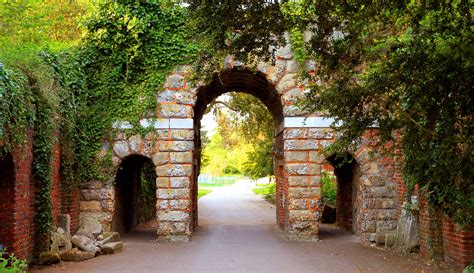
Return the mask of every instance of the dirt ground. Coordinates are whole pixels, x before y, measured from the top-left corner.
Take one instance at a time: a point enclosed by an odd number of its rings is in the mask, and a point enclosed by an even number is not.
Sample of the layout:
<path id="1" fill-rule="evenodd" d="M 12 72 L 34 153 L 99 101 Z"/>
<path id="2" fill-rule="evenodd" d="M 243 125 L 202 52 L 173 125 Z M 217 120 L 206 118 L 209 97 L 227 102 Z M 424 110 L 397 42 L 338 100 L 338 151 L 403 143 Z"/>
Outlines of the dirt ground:
<path id="1" fill-rule="evenodd" d="M 293 242 L 285 239 L 275 224 L 275 207 L 251 192 L 249 183 L 238 183 L 234 185 L 218 188 L 199 200 L 199 230 L 194 234 L 190 243 L 155 243 L 155 231 L 147 229 L 136 230 L 123 238 L 124 248 L 121 253 L 100 256 L 93 259 L 77 263 L 67 262 L 47 267 L 35 267 L 30 272 L 156 272 L 179 273 L 200 272 L 204 273 L 219 272 L 260 272 L 264 273 L 285 272 L 291 273 L 306 272 L 455 272 L 448 269 L 444 269 L 422 262 L 417 254 L 406 256 L 373 247 L 363 246 L 352 234 L 324 224 L 320 229 L 320 242 Z"/>

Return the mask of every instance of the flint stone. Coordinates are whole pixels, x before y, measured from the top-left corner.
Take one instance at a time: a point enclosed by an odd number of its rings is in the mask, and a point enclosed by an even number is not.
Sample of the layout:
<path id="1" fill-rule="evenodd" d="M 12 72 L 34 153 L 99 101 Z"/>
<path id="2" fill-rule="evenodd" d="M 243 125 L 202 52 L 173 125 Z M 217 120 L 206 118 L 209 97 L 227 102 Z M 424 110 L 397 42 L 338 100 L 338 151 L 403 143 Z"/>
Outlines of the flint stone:
<path id="1" fill-rule="evenodd" d="M 70 250 L 61 254 L 60 255 L 61 260 L 64 261 L 74 261 L 76 262 L 90 259 L 95 257 L 95 254 L 93 253 L 88 252 L 79 250 L 78 248 L 74 248 Z"/>
<path id="2" fill-rule="evenodd" d="M 102 226 L 98 220 L 91 218 L 85 218 L 83 221 L 81 229 L 83 229 L 93 234 L 93 235 L 97 235 L 101 233 L 102 231 Z"/>
<path id="3" fill-rule="evenodd" d="M 105 254 L 113 254 L 118 252 L 122 250 L 123 246 L 123 243 L 121 242 L 110 242 L 112 243 L 107 243 L 101 246 L 101 252 Z"/>
<path id="4" fill-rule="evenodd" d="M 81 235 L 74 235 L 71 240 L 73 244 L 83 251 L 86 251 L 94 254 L 95 255 L 101 250 L 95 245 L 95 241 L 85 236 Z"/>
<path id="5" fill-rule="evenodd" d="M 103 234 L 104 238 L 103 240 L 99 242 L 100 245 L 104 245 L 110 243 L 120 242 L 120 234 L 117 232 L 108 232 Z"/>
<path id="6" fill-rule="evenodd" d="M 72 249 L 72 245 L 70 237 L 71 236 L 67 234 L 63 234 L 56 232 L 51 232 L 51 243 L 50 250 L 56 253 L 61 253 L 66 252 Z"/>

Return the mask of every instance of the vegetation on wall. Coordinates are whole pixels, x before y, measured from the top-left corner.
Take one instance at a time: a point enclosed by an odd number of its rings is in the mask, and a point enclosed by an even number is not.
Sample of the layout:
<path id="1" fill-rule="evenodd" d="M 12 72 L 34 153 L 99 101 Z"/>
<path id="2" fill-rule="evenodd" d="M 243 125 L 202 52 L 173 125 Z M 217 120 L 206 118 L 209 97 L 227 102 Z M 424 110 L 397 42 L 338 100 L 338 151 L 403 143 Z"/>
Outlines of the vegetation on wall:
<path id="1" fill-rule="evenodd" d="M 268 57 L 269 46 L 280 43 L 285 29 L 308 30 L 312 37 L 302 45 L 294 44 L 296 52 L 305 52 L 310 60 L 315 60 L 317 73 L 313 76 L 307 75 L 314 84 L 305 102 L 309 110 L 322 112 L 334 117 L 341 126 L 336 129 L 341 137 L 330 148 L 329 154 L 336 152 L 342 153 L 358 145 L 367 127 L 376 125 L 379 129 L 379 134 L 374 140 L 382 150 L 401 155 L 403 159 L 403 176 L 408 189 L 408 199 L 415 184 L 420 185 L 422 190 L 427 192 L 430 203 L 452 216 L 455 221 L 462 226 L 472 226 L 474 222 L 473 155 L 472 151 L 473 135 L 472 104 L 473 67 L 472 2 L 466 0 L 446 1 L 388 1 L 381 3 L 374 1 L 327 1 L 301 0 L 282 3 L 278 1 L 260 2 L 236 1 L 223 3 L 190 1 L 195 11 L 192 15 L 195 22 L 199 22 L 201 33 L 213 37 L 213 50 L 233 54 L 244 61 L 253 55 Z M 204 21 L 208 10 L 212 10 L 215 20 Z M 241 15 L 228 18 L 227 14 L 237 14 Z M 267 41 L 263 45 L 253 41 Z"/>

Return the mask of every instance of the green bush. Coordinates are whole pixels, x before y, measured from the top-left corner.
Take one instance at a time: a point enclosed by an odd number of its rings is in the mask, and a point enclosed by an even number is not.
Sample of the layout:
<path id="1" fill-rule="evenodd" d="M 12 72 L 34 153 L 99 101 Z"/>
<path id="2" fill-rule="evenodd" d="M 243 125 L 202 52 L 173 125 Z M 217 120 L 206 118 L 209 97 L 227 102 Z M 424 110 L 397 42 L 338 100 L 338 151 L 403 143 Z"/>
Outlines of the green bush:
<path id="1" fill-rule="evenodd" d="M 322 171 L 321 184 L 322 182 L 322 198 L 323 204 L 327 204 L 332 206 L 335 207 L 336 205 L 336 196 L 337 188 L 336 177 L 328 172 L 326 171 Z"/>
<path id="2" fill-rule="evenodd" d="M 19 273 L 26 272 L 27 264 L 25 260 L 18 259 L 18 258 L 13 255 L 15 254 L 10 254 L 4 249 L 5 250 L 0 250 L 0 272 L 5 273 Z"/>

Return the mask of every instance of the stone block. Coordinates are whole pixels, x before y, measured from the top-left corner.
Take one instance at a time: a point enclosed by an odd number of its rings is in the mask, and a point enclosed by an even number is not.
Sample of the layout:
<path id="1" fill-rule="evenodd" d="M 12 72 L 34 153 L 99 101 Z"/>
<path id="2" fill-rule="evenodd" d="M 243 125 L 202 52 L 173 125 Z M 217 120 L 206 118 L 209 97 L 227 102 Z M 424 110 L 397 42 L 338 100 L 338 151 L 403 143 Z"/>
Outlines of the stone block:
<path id="1" fill-rule="evenodd" d="M 284 157 L 286 162 L 304 162 L 308 161 L 308 152 L 306 151 L 285 151 L 284 153 Z"/>
<path id="2" fill-rule="evenodd" d="M 369 176 L 363 180 L 363 184 L 370 187 L 374 186 L 376 187 L 385 186 L 385 180 L 382 176 L 378 175 L 371 175 Z"/>
<path id="3" fill-rule="evenodd" d="M 316 150 L 318 149 L 318 145 L 317 141 L 313 140 L 285 140 L 284 143 L 284 149 L 287 150 Z"/>
<path id="4" fill-rule="evenodd" d="M 324 155 L 316 151 L 309 151 L 309 160 L 310 162 L 314 162 L 320 164 L 322 164 L 326 159 Z"/>
<path id="5" fill-rule="evenodd" d="M 281 60 L 276 59 L 274 67 L 269 67 L 267 70 L 266 74 L 268 75 L 268 79 L 269 79 L 271 83 L 275 84 L 276 83 L 281 79 L 285 72 L 286 68 L 286 62 L 287 61 L 279 59 Z"/>
<path id="6" fill-rule="evenodd" d="M 168 76 L 164 85 L 165 88 L 169 88 L 178 89 L 184 88 L 185 83 L 185 79 L 183 76 L 179 75 L 171 75 L 173 76 Z"/>
<path id="7" fill-rule="evenodd" d="M 174 188 L 185 188 L 189 187 L 190 183 L 190 179 L 187 177 L 158 177 L 157 180 L 157 188 L 169 188 L 167 187 Z"/>
<path id="8" fill-rule="evenodd" d="M 191 151 L 194 147 L 194 142 L 192 141 L 161 141 L 159 142 L 158 143 L 158 151 Z"/>
<path id="9" fill-rule="evenodd" d="M 162 222 L 158 223 L 157 233 L 161 235 L 185 234 L 190 234 L 189 224 L 184 222 Z"/>
<path id="10" fill-rule="evenodd" d="M 180 221 L 181 222 L 186 222 L 190 220 L 190 217 L 189 212 L 181 211 L 158 211 L 157 214 L 158 221 L 167 221 L 176 222 Z"/>
<path id="11" fill-rule="evenodd" d="M 80 209 L 81 211 L 85 211 L 98 212 L 102 210 L 102 209 L 100 201 L 80 201 Z"/>
<path id="12" fill-rule="evenodd" d="M 65 231 L 66 234 L 70 234 L 71 218 L 69 214 L 59 214 L 58 217 L 58 222 L 57 226 Z"/>
<path id="13" fill-rule="evenodd" d="M 172 152 L 171 151 L 170 156 L 171 163 L 192 163 L 193 157 L 193 156 L 192 152 Z"/>
<path id="14" fill-rule="evenodd" d="M 292 105 L 296 104 L 304 98 L 304 96 L 302 88 L 293 88 L 293 89 L 286 91 L 282 96 L 282 103 L 285 105 Z"/>
<path id="15" fill-rule="evenodd" d="M 124 141 L 116 141 L 113 146 L 113 150 L 115 154 L 116 155 L 120 158 L 123 158 L 130 154 L 130 150 L 129 147 L 128 142 Z"/>
<path id="16" fill-rule="evenodd" d="M 188 189 L 161 189 L 161 188 L 157 190 L 157 198 L 162 199 L 181 199 L 190 198 L 190 190 Z"/>
<path id="17" fill-rule="evenodd" d="M 111 242 L 105 244 L 100 247 L 101 251 L 101 253 L 106 254 L 113 254 L 118 252 L 122 250 L 123 246 L 123 243 L 121 242 Z"/>
<path id="18" fill-rule="evenodd" d="M 303 210 L 290 210 L 289 213 L 289 221 L 315 221 L 319 220 L 320 215 L 319 211 Z"/>
<path id="19" fill-rule="evenodd" d="M 129 144 L 130 149 L 130 153 L 140 153 L 140 152 L 143 147 L 143 138 L 139 135 L 134 135 L 130 137 L 128 142 Z"/>
<path id="20" fill-rule="evenodd" d="M 168 164 L 169 162 L 169 152 L 158 152 L 154 154 L 153 153 L 152 159 L 155 166 L 159 166 Z"/>
<path id="21" fill-rule="evenodd" d="M 171 131 L 171 138 L 175 140 L 193 140 L 194 138 L 194 131 L 192 130 L 186 130 L 174 129 L 172 130 Z"/>
<path id="22" fill-rule="evenodd" d="M 174 94 L 175 92 L 171 90 L 162 90 L 164 91 L 160 91 L 157 95 L 157 101 L 160 103 L 171 103 L 175 102 L 175 98 Z"/>
<path id="23" fill-rule="evenodd" d="M 283 109 L 284 116 L 289 117 L 296 116 L 300 116 L 304 115 L 309 114 L 308 110 L 305 110 L 295 105 L 285 105 L 284 104 Z"/>
<path id="24" fill-rule="evenodd" d="M 287 231 L 285 235 L 289 240 L 300 241 L 318 241 L 318 223 L 314 221 L 295 221 L 290 223 L 289 222 Z"/>
<path id="25" fill-rule="evenodd" d="M 195 101 L 195 95 L 192 93 L 184 91 L 178 91 L 173 93 L 176 99 L 176 103 L 182 104 L 193 105 Z"/>
<path id="26" fill-rule="evenodd" d="M 396 191 L 393 191 L 389 190 L 385 187 L 365 187 L 367 188 L 363 189 L 362 196 L 363 194 L 362 198 L 392 198 L 396 197 Z"/>
<path id="27" fill-rule="evenodd" d="M 321 196 L 321 189 L 318 187 L 311 187 L 313 188 L 305 187 L 290 187 L 288 190 L 288 196 L 290 199 L 293 198 L 320 198 Z"/>
<path id="28" fill-rule="evenodd" d="M 320 164 L 310 163 L 287 163 L 289 164 L 285 164 L 285 166 L 286 170 L 289 175 L 319 175 L 320 173 L 321 168 Z"/>
<path id="29" fill-rule="evenodd" d="M 396 234 L 394 233 L 388 233 L 386 234 L 385 235 L 385 246 L 386 248 L 390 248 L 394 246 L 396 238 Z"/>
<path id="30" fill-rule="evenodd" d="M 333 139 L 334 135 L 334 133 L 332 129 L 328 128 L 310 128 L 308 133 L 308 137 L 318 139 Z"/>
<path id="31" fill-rule="evenodd" d="M 308 133 L 308 129 L 303 128 L 299 128 L 297 129 L 285 129 L 284 132 L 284 139 L 294 139 L 307 138 Z"/>
<path id="32" fill-rule="evenodd" d="M 289 44 L 284 47 L 280 48 L 275 52 L 275 56 L 278 58 L 288 60 L 293 58 L 293 53 L 291 49 L 291 47 Z"/>
<path id="33" fill-rule="evenodd" d="M 276 86 L 276 88 L 277 92 L 281 94 L 288 90 L 297 86 L 297 74 L 295 74 L 291 73 L 293 74 L 285 74 L 280 80 Z"/>
<path id="34" fill-rule="evenodd" d="M 310 187 L 320 186 L 321 178 L 318 176 L 289 176 L 288 179 L 288 184 L 290 187 L 299 186 L 312 186 Z"/>
<path id="35" fill-rule="evenodd" d="M 159 116 L 163 118 L 192 118 L 193 116 L 193 111 L 192 107 L 187 105 L 173 104 L 161 104 L 159 110 Z"/>
<path id="36" fill-rule="evenodd" d="M 95 254 L 93 253 L 88 252 L 79 250 L 78 248 L 74 248 L 70 250 L 59 255 L 62 261 L 72 261 L 77 262 L 86 260 L 91 259 L 95 257 Z"/>
<path id="37" fill-rule="evenodd" d="M 286 69 L 287 73 L 298 73 L 300 67 L 298 61 L 294 60 L 289 60 L 288 62 L 287 60 Z"/>
<path id="38" fill-rule="evenodd" d="M 162 235 L 158 234 L 158 236 L 157 241 L 160 243 L 182 243 L 189 242 L 190 240 L 190 235 Z"/>
<path id="39" fill-rule="evenodd" d="M 103 182 L 99 180 L 90 180 L 92 181 L 88 181 L 82 184 L 81 183 L 81 188 L 84 189 L 100 189 L 104 187 Z"/>
<path id="40" fill-rule="evenodd" d="M 156 175 L 159 176 L 190 176 L 192 173 L 192 165 L 173 164 L 171 165 L 165 165 L 156 167 Z"/>

